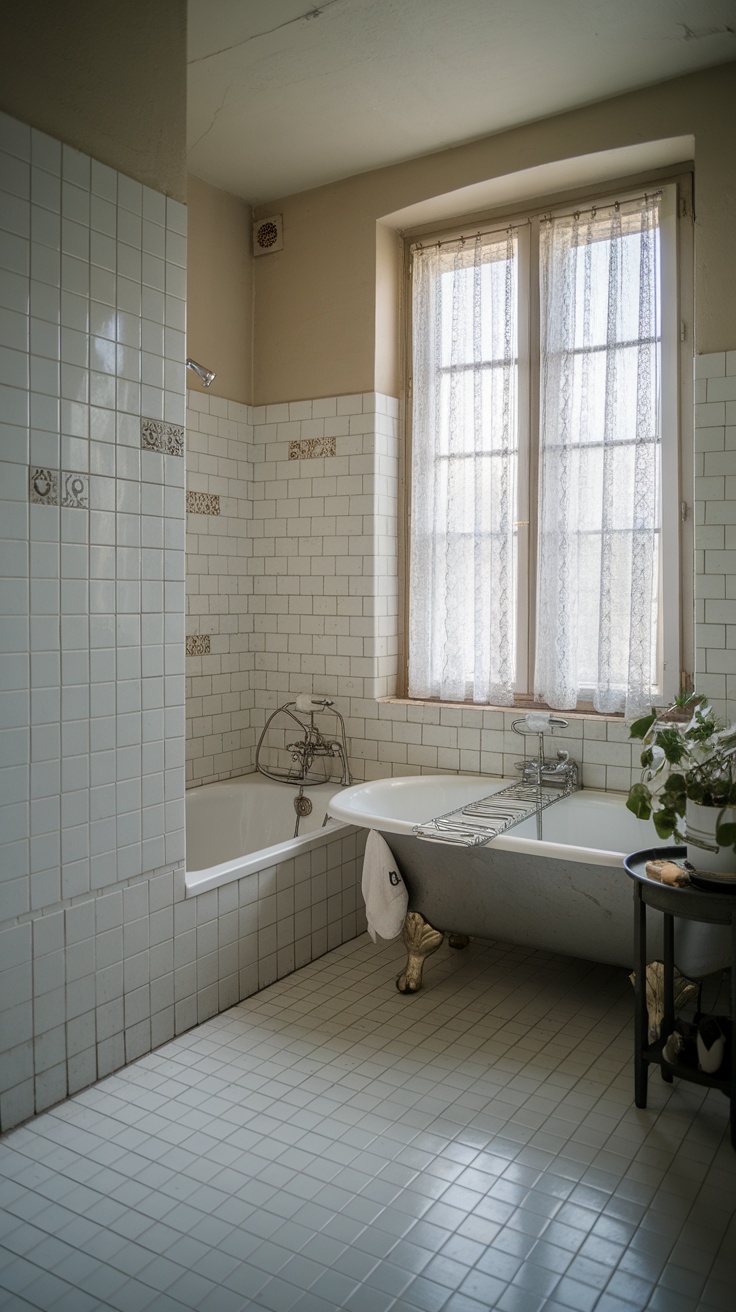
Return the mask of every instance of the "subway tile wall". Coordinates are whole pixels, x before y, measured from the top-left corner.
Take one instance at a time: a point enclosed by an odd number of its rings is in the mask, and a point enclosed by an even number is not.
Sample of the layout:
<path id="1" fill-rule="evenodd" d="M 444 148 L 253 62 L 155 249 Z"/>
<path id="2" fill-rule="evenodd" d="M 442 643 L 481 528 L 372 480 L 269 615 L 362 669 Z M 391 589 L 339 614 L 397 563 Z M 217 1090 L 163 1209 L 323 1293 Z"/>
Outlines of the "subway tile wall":
<path id="1" fill-rule="evenodd" d="M 425 705 L 395 698 L 398 669 L 398 401 L 392 397 L 372 393 L 266 406 L 252 410 L 253 510 L 251 552 L 254 671 L 253 733 L 257 736 L 274 706 L 303 691 L 332 697 L 346 719 L 352 774 L 356 780 L 444 771 L 513 775 L 524 746 L 510 726 L 520 713 L 471 707 Z M 581 765 L 584 785 L 625 791 L 639 760 L 620 721 L 570 716 L 569 728 L 553 736 Z M 334 440 L 334 455 L 322 455 L 321 443 Z"/>
<path id="2" fill-rule="evenodd" d="M 220 496 L 220 514 L 188 514 L 188 633 L 196 646 L 198 634 L 213 633 L 211 654 L 187 656 L 187 786 L 252 770 L 255 742 L 270 711 L 303 691 L 333 698 L 346 720 L 354 779 L 450 771 L 512 775 L 524 745 L 510 727 L 518 712 L 471 707 L 435 706 L 395 699 L 398 668 L 398 401 L 376 393 L 283 403 L 252 409 L 190 390 L 188 420 L 189 492 Z M 627 791 L 639 765 L 621 721 L 571 716 L 569 728 L 554 735 L 582 765 L 582 779 L 587 787 Z"/>
<path id="3" fill-rule="evenodd" d="M 254 578 L 249 568 L 252 549 L 253 481 L 252 426 L 249 407 L 189 389 L 187 416 L 187 531 L 186 779 L 188 787 L 212 782 L 253 769 L 254 731 L 251 726 L 253 654 L 251 640 L 253 617 L 250 606 Z"/>
<path id="4" fill-rule="evenodd" d="M 398 613 L 397 525 L 398 503 L 398 401 L 378 393 L 265 406 L 253 411 L 253 514 L 251 559 L 255 706 L 260 713 L 273 707 L 273 696 L 308 691 L 340 699 L 390 696 L 396 688 Z M 334 455 L 310 454 L 322 439 L 334 439 Z M 258 728 L 263 715 L 255 715 Z"/>
<path id="5" fill-rule="evenodd" d="M 736 354 L 735 350 L 696 356 L 694 391 L 696 553 L 695 558 L 696 644 L 696 689 L 710 698 L 717 712 L 729 720 L 736 720 Z"/>
<path id="6" fill-rule="evenodd" d="M 4 615 L 0 661 L 0 881 L 0 1121 L 5 1128 L 173 1034 L 175 997 L 162 982 L 173 970 L 173 931 L 164 933 L 161 920 L 172 916 L 175 880 L 184 881 L 184 400 L 186 208 L 16 120 L 0 114 L 0 606 Z M 147 431 L 155 430 L 163 445 L 148 450 Z"/>

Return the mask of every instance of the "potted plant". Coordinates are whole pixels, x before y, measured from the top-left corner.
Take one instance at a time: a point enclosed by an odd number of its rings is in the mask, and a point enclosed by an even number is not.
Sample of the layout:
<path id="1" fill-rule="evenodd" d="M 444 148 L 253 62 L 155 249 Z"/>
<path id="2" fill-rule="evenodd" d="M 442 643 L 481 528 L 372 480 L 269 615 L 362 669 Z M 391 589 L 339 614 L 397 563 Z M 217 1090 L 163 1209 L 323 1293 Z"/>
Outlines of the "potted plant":
<path id="1" fill-rule="evenodd" d="M 688 856 L 692 864 L 711 869 L 736 870 L 736 725 L 726 725 L 717 719 L 709 703 L 695 694 L 680 696 L 665 712 L 654 710 L 631 726 L 630 737 L 642 741 L 642 780 L 631 786 L 626 805 L 639 819 L 652 819 L 659 837 L 688 842 Z"/>

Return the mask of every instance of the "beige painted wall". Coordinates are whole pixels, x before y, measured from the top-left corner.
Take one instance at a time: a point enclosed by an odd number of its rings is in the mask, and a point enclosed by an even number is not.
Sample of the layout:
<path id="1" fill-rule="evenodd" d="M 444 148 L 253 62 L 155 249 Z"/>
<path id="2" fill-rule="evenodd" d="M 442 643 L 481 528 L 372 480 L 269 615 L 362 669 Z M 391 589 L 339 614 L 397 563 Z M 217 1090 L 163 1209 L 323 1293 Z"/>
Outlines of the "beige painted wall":
<path id="1" fill-rule="evenodd" d="M 393 228 L 378 222 L 376 226 L 375 344 L 375 368 L 376 390 L 395 397 L 399 394 L 399 372 L 401 364 L 401 341 L 400 300 L 403 277 L 404 244 L 398 232 Z"/>
<path id="2" fill-rule="evenodd" d="M 0 109 L 65 142 L 137 180 L 184 203 L 186 199 L 186 0 L 30 0 L 3 7 L 0 49 Z"/>
<path id="3" fill-rule="evenodd" d="M 251 210 L 245 202 L 191 175 L 188 179 L 188 203 L 187 354 L 216 372 L 216 378 L 208 390 L 210 394 L 249 404 L 253 401 L 252 374 L 252 282 L 253 258 L 251 252 Z M 187 370 L 187 386 L 196 391 L 203 387 L 194 371 Z"/>
<path id="4" fill-rule="evenodd" d="M 257 403 L 377 390 L 396 394 L 398 386 L 397 351 L 384 349 L 391 332 L 387 307 L 376 313 L 377 266 L 384 300 L 391 281 L 388 240 L 375 229 L 382 216 L 458 188 L 566 158 L 689 134 L 695 137 L 696 189 L 696 349 L 700 353 L 732 348 L 736 339 L 736 243 L 733 236 L 736 201 L 736 64 L 728 64 L 489 137 L 483 140 L 268 203 L 255 216 L 281 211 L 284 217 L 284 250 L 255 262 L 254 398 Z M 398 287 L 393 291 L 396 318 Z"/>

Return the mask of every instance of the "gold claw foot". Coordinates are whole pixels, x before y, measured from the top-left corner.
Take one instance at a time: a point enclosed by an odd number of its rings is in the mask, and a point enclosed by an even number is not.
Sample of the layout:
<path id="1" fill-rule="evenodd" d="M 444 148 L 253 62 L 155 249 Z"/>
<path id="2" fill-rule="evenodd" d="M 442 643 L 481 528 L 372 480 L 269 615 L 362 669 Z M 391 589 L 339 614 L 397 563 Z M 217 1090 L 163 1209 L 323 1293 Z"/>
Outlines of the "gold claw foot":
<path id="1" fill-rule="evenodd" d="M 449 934 L 447 940 L 449 947 L 460 950 L 465 948 L 469 945 L 470 937 L 462 934 Z"/>
<path id="2" fill-rule="evenodd" d="M 421 988 L 423 967 L 425 959 L 439 948 L 443 942 L 444 934 L 430 926 L 418 912 L 407 912 L 402 934 L 408 953 L 407 963 L 403 972 L 397 977 L 396 986 L 401 993 L 414 993 Z"/>

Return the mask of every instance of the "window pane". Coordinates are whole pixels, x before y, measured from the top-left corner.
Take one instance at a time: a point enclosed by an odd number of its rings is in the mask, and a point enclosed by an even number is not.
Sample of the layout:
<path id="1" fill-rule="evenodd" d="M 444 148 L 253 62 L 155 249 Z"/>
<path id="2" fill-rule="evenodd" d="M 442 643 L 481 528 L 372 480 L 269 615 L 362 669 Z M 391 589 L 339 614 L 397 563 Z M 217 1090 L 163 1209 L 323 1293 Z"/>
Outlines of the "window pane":
<path id="1" fill-rule="evenodd" d="M 544 225 L 541 243 L 541 414 L 539 565 L 535 692 L 556 708 L 570 708 L 591 689 L 597 710 L 637 712 L 650 704 L 656 673 L 660 523 L 660 312 L 658 202 L 656 198 L 598 215 L 567 216 Z"/>
<path id="2" fill-rule="evenodd" d="M 501 234 L 415 251 L 413 290 L 414 342 L 413 375 L 412 545 L 411 549 L 409 693 L 414 696 L 485 702 L 511 700 L 514 677 L 516 583 L 515 520 L 518 440 L 517 247 L 515 233 Z"/>

